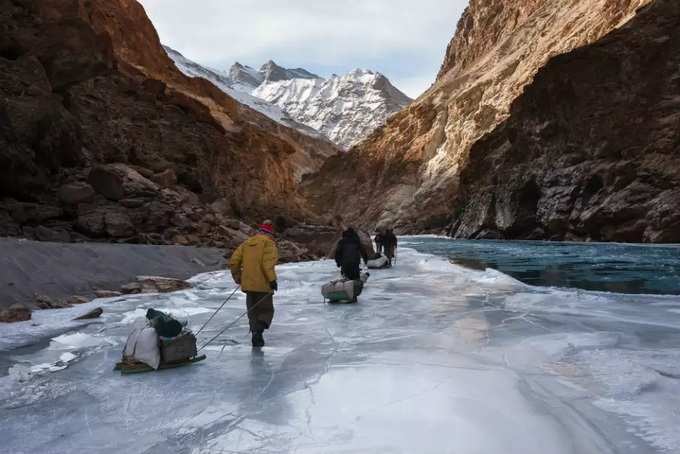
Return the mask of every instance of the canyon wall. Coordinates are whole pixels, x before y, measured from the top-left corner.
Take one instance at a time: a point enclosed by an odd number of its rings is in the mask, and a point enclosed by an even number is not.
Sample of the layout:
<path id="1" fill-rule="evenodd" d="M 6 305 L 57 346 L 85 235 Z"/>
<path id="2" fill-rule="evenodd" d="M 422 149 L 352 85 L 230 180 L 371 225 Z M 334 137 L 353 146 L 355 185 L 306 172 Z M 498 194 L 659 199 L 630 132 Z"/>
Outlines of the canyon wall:
<path id="1" fill-rule="evenodd" d="M 62 241 L 96 239 L 135 242 L 218 245 L 244 234 L 239 218 L 248 221 L 278 216 L 294 222 L 313 219 L 297 189 L 300 175 L 317 170 L 326 157 L 338 151 L 332 144 L 291 130 L 242 105 L 205 80 L 184 76 L 167 56 L 149 19 L 136 0 L 0 0 L 0 235 Z"/>
<path id="2" fill-rule="evenodd" d="M 668 237 L 658 232 L 639 238 L 634 235 L 594 235 L 583 229 L 569 233 L 570 226 L 553 222 L 554 229 L 532 230 L 531 234 L 488 225 L 492 221 L 472 221 L 486 205 L 478 201 L 490 187 L 485 181 L 504 178 L 493 166 L 481 164 L 483 150 L 471 157 L 471 151 L 509 121 L 516 112 L 510 108 L 525 92 L 543 68 L 572 54 L 587 58 L 600 56 L 581 53 L 581 49 L 600 41 L 627 24 L 627 29 L 640 27 L 633 19 L 650 4 L 650 0 L 551 0 L 509 1 L 473 0 L 459 22 L 456 34 L 449 46 L 436 83 L 408 108 L 391 118 L 385 126 L 344 156 L 329 159 L 319 173 L 304 180 L 305 193 L 319 211 L 340 215 L 355 223 L 369 227 L 382 224 L 395 226 L 401 232 L 451 232 L 460 237 L 479 237 L 488 236 L 508 238 L 620 238 L 660 241 Z M 588 138 L 580 136 L 584 120 L 594 106 L 587 99 L 572 103 L 571 111 L 564 111 L 560 134 L 579 136 L 581 146 L 591 146 Z M 545 151 L 545 160 L 567 174 L 571 171 L 567 162 L 558 162 L 550 150 L 557 149 L 545 136 L 534 141 L 532 152 L 533 158 Z M 548 111 L 562 103 L 570 103 L 573 92 L 546 92 L 543 107 Z M 550 197 L 547 179 L 536 179 L 536 187 L 527 187 L 525 192 L 533 197 Z M 630 73 L 646 71 L 643 61 L 621 53 L 620 66 L 630 65 Z M 647 101 L 633 97 L 619 107 L 635 111 Z M 515 154 L 527 153 L 522 144 L 516 144 L 504 157 L 509 163 Z M 593 130 L 609 128 L 610 123 L 599 118 L 590 117 L 590 121 L 602 120 L 589 126 Z M 653 139 L 653 130 L 638 128 L 639 140 Z M 636 44 L 634 36 L 621 46 L 646 46 L 647 40 Z M 617 144 L 624 150 L 634 150 L 625 137 Z M 649 40 L 664 39 L 662 31 L 652 30 Z M 621 192 L 619 204 L 636 204 Z M 612 82 L 613 89 L 627 90 L 624 83 Z M 602 108 L 608 101 L 602 93 L 597 103 Z M 542 219 L 548 223 L 554 215 L 545 211 Z M 594 86 L 601 88 L 608 82 L 594 80 Z M 551 139 L 557 141 L 567 140 L 558 134 Z M 603 185 L 612 181 L 602 174 Z M 621 119 L 630 114 L 619 112 Z"/>
<path id="3" fill-rule="evenodd" d="M 541 70 L 512 106 L 508 119 L 472 146 L 469 158 L 462 172 L 455 219 L 450 233 L 458 237 L 527 238 L 637 242 L 680 242 L 680 33 L 680 2 L 669 0 L 658 0 L 643 10 L 626 25 L 593 44 L 554 58 Z"/>

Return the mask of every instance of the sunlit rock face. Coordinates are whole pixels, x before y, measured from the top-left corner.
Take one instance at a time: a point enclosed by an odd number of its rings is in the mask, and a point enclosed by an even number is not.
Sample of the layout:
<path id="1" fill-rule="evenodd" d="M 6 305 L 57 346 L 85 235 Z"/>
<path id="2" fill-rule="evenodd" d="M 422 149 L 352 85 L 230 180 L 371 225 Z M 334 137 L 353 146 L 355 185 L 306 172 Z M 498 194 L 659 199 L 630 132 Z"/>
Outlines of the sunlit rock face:
<path id="1" fill-rule="evenodd" d="M 234 100 L 206 79 L 184 76 L 168 57 L 141 5 L 133 0 L 87 2 L 72 0 L 0 0 L 0 15 L 3 27 L 0 36 L 0 234 L 61 241 L 91 239 L 143 242 L 222 245 L 231 236 L 220 228 L 233 218 L 253 220 L 280 215 L 295 220 L 309 219 L 305 203 L 296 188 L 301 175 L 317 169 L 325 157 L 338 151 L 330 142 L 311 137 L 286 127 Z"/>
<path id="2" fill-rule="evenodd" d="M 463 169 L 457 203 L 458 218 L 454 220 L 452 233 L 459 237 L 539 238 L 643 242 L 680 242 L 680 167 L 677 162 L 680 152 L 680 8 L 679 2 L 662 0 L 650 5 L 627 24 L 596 43 L 552 59 L 538 74 L 512 106 L 509 118 L 472 147 L 468 161 Z"/>
<path id="3" fill-rule="evenodd" d="M 329 159 L 317 176 L 305 180 L 305 190 L 318 209 L 340 213 L 359 224 L 392 224 L 402 231 L 449 231 L 459 218 L 461 208 L 458 202 L 469 189 L 460 185 L 460 174 L 468 165 L 471 148 L 487 134 L 491 133 L 511 116 L 511 105 L 518 99 L 540 70 L 558 56 L 571 54 L 574 50 L 597 42 L 611 32 L 628 23 L 649 0 L 600 0 L 564 1 L 537 0 L 533 1 L 472 1 L 459 23 L 457 33 L 449 46 L 443 66 L 433 87 L 352 151 L 348 157 Z M 589 113 L 590 106 L 584 101 L 577 109 L 564 113 L 580 120 Z M 517 236 L 512 230 L 503 230 L 494 234 L 510 237 Z M 474 236 L 482 232 L 473 228 L 459 235 Z M 472 210 L 468 215 L 484 217 L 482 211 Z M 483 170 L 491 179 L 495 170 L 491 167 Z M 546 101 L 546 106 L 559 103 L 562 98 Z"/>

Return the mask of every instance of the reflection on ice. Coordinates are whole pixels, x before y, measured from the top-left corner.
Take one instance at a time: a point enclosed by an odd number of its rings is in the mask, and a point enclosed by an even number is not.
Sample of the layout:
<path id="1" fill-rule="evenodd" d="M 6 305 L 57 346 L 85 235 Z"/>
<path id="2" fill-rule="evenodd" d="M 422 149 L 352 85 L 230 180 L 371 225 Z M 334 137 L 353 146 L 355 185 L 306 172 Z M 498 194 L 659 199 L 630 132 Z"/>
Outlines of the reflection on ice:
<path id="1" fill-rule="evenodd" d="M 73 452 L 191 453 L 248 452 L 541 453 L 626 453 L 679 452 L 680 365 L 680 304 L 676 297 L 625 295 L 531 287 L 494 270 L 478 271 L 452 265 L 444 259 L 403 249 L 397 268 L 374 272 L 358 305 L 325 305 L 319 287 L 337 274 L 330 261 L 281 265 L 274 326 L 266 335 L 268 346 L 256 353 L 248 345 L 247 321 L 243 320 L 207 348 L 208 361 L 182 369 L 123 377 L 111 372 L 131 325 L 151 307 L 169 311 L 198 329 L 234 287 L 227 272 L 208 273 L 191 279 L 195 288 L 169 295 L 138 295 L 113 301 L 98 301 L 106 310 L 100 323 L 74 325 L 64 311 L 41 311 L 37 325 L 0 326 L 5 372 L 0 378 L 0 435 L 8 452 L 68 453 Z M 244 297 L 238 293 L 200 336 L 199 344 L 210 338 L 244 311 Z"/>

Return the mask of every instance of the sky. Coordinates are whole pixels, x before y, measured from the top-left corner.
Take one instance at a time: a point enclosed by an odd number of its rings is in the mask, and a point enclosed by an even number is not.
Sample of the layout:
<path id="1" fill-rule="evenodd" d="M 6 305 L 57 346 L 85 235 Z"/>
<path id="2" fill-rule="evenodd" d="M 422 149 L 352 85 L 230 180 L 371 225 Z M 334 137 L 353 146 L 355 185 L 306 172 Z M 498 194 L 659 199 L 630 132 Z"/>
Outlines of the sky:
<path id="1" fill-rule="evenodd" d="M 445 49 L 454 34 L 458 20 L 469 0 L 174 0 L 140 0 L 154 24 L 163 43 L 181 52 L 184 56 L 201 64 L 219 69 L 228 69 L 235 61 L 258 68 L 270 59 L 285 67 L 302 67 L 324 77 L 334 74 L 344 74 L 356 68 L 370 69 L 382 72 L 400 89 L 414 98 L 427 89 L 434 80 L 444 57 Z"/>

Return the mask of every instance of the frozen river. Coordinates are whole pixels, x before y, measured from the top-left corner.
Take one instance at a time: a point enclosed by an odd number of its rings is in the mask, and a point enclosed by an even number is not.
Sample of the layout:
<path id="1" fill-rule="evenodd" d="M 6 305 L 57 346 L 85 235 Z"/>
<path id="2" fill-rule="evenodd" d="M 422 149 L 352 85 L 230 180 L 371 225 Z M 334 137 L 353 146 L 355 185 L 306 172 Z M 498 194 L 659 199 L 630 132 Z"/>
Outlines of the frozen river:
<path id="1" fill-rule="evenodd" d="M 338 274 L 331 261 L 281 265 L 274 326 L 265 336 L 268 345 L 259 352 L 250 348 L 247 322 L 243 320 L 207 348 L 208 359 L 191 367 L 124 377 L 112 371 L 132 324 L 151 306 L 189 319 L 191 327 L 198 328 L 234 287 L 227 273 L 217 272 L 195 277 L 193 289 L 166 295 L 143 295 L 99 301 L 71 309 L 35 312 L 33 321 L 0 327 L 0 453 L 378 453 L 535 454 L 680 453 L 680 298 L 676 296 L 623 294 L 527 285 L 495 269 L 477 270 L 449 263 L 444 256 L 403 248 L 395 269 L 373 272 L 358 305 L 323 304 L 319 287 Z M 199 337 L 206 340 L 243 312 L 244 299 L 239 293 Z M 67 320 L 93 306 L 103 306 L 104 315 L 93 323 L 76 324 Z M 439 240 L 428 238 L 406 239 L 420 249 Z"/>

